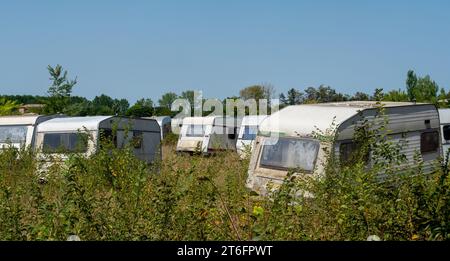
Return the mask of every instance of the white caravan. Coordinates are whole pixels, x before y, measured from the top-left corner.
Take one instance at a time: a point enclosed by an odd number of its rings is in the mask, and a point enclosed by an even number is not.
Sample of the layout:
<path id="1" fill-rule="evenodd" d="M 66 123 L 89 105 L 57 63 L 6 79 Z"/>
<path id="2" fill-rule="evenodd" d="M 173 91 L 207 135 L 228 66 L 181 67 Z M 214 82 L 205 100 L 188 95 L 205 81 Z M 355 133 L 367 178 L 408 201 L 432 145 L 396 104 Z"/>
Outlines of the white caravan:
<path id="1" fill-rule="evenodd" d="M 184 118 L 181 129 L 181 131 L 177 145 L 176 152 L 200 152 L 207 154 L 216 150 L 228 150 L 226 149 L 236 150 L 236 145 L 237 135 L 241 121 L 240 118 L 217 116 L 209 116 L 205 117 L 188 117 Z"/>
<path id="2" fill-rule="evenodd" d="M 166 135 L 171 132 L 171 117 L 167 116 L 154 116 L 149 118 L 157 121 L 160 127 L 161 131 L 161 140 L 163 140 Z"/>
<path id="3" fill-rule="evenodd" d="M 181 129 L 183 121 L 183 118 L 172 118 L 171 123 L 171 129 L 172 133 L 179 135 L 181 133 Z"/>
<path id="4" fill-rule="evenodd" d="M 439 109 L 439 113 L 441 129 L 442 139 L 441 137 L 444 158 L 446 154 L 450 148 L 450 109 Z"/>
<path id="5" fill-rule="evenodd" d="M 25 115 L 27 116 L 6 116 L 0 117 L 0 150 L 9 146 L 17 148 L 25 147 L 29 147 L 33 148 L 35 140 L 35 130 L 37 125 L 58 116 Z"/>
<path id="6" fill-rule="evenodd" d="M 56 158 L 57 157 L 62 160 L 66 159 L 70 153 L 77 152 L 89 156 L 98 150 L 100 138 L 110 139 L 116 147 L 121 148 L 131 143 L 134 153 L 136 157 L 151 164 L 155 159 L 160 159 L 161 155 L 160 150 L 160 142 L 161 138 L 160 129 L 156 120 L 150 119 L 139 119 L 111 116 L 89 116 L 85 117 L 73 117 L 52 119 L 40 124 L 37 128 L 36 147 L 44 160 Z"/>
<path id="7" fill-rule="evenodd" d="M 363 117 L 369 121 L 373 120 L 377 112 L 376 103 L 355 101 L 334 103 L 289 106 L 269 116 L 260 126 L 249 166 L 247 183 L 247 187 L 263 195 L 267 194 L 267 186 L 270 182 L 274 188 L 280 185 L 290 169 L 302 169 L 294 175 L 317 177 L 323 175 L 327 159 L 325 151 L 330 149 L 339 160 L 348 161 L 357 147 L 353 139 L 355 124 L 361 121 Z M 401 152 L 406 156 L 407 160 L 403 167 L 411 166 L 414 162 L 414 156 L 417 152 L 422 158 L 425 172 L 430 171 L 433 166 L 433 161 L 441 155 L 439 116 L 437 108 L 430 104 L 423 104 L 384 102 L 385 114 L 389 120 L 387 128 L 391 132 L 387 135 L 395 142 L 407 141 Z M 316 139 L 314 134 L 320 131 L 326 133 L 335 123 L 335 131 L 330 140 Z"/>
<path id="8" fill-rule="evenodd" d="M 259 126 L 263 120 L 267 118 L 267 115 L 250 115 L 243 117 L 236 145 L 237 153 L 242 157 L 246 157 L 246 152 L 251 152 L 253 147 L 254 141 L 256 137 L 258 130 Z"/>

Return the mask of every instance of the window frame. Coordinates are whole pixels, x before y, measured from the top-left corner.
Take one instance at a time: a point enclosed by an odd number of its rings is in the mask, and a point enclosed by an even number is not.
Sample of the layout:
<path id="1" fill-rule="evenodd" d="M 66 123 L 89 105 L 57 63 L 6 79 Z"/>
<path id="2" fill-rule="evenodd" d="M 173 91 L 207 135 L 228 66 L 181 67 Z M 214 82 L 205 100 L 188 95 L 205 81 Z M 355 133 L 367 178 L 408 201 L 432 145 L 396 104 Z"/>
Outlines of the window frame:
<path id="1" fill-rule="evenodd" d="M 279 166 L 275 166 L 264 164 L 262 163 L 262 159 L 264 152 L 265 144 L 266 140 L 263 140 L 260 151 L 259 152 L 258 165 L 257 163 L 258 168 L 260 168 L 274 170 L 288 171 L 294 169 L 300 169 L 302 173 L 311 174 L 313 173 L 316 167 L 317 162 L 320 149 L 321 145 L 320 141 L 316 139 L 304 137 L 278 137 L 278 139 L 297 140 L 310 141 L 316 143 L 318 147 L 316 151 L 314 156 L 314 160 L 312 164 L 312 170 L 308 170 L 299 168 L 301 167 L 291 168 L 283 167 Z"/>
<path id="2" fill-rule="evenodd" d="M 198 138 L 204 137 L 206 132 L 206 126 L 202 124 L 188 124 L 187 127 L 185 136 L 187 137 Z M 189 132 L 189 129 L 190 131 L 192 126 L 200 126 L 202 130 L 202 131 L 201 135 L 194 135 Z"/>
<path id="3" fill-rule="evenodd" d="M 344 160 L 342 157 L 342 146 L 344 145 L 353 144 L 353 150 L 352 152 L 359 149 L 360 148 L 360 144 L 357 143 L 353 140 L 344 140 L 339 142 L 338 151 L 339 149 L 339 160 L 340 164 L 353 164 L 354 162 L 354 157 L 351 157 Z M 364 160 L 367 165 L 369 165 L 370 164 L 371 154 L 370 148 L 369 150 L 365 156 Z"/>
<path id="4" fill-rule="evenodd" d="M 17 140 L 0 140 L 0 143 L 5 143 L 9 142 L 14 143 L 19 143 L 24 144 L 26 143 L 29 129 L 29 126 L 27 125 L 1 125 L 0 128 L 21 128 L 25 129 L 24 139 L 19 141 Z"/>
<path id="5" fill-rule="evenodd" d="M 445 141 L 450 141 L 450 124 L 445 124 L 447 125 L 442 125 L 442 132 L 443 132 L 442 134 L 444 135 L 442 135 Z M 449 135 L 447 137 L 446 135 L 446 131 L 448 131 Z"/>
<path id="6" fill-rule="evenodd" d="M 47 132 L 49 133 L 44 133 L 42 140 L 42 152 L 45 154 L 65 154 L 80 153 L 84 153 L 88 152 L 89 148 L 89 141 L 87 138 L 89 134 L 88 133 L 68 132 Z M 77 143 L 75 148 L 74 150 L 70 150 L 67 148 L 63 146 L 66 145 L 61 142 L 61 137 L 64 135 L 69 136 L 69 140 L 70 140 L 70 136 L 75 135 L 77 138 Z M 59 144 L 60 148 L 52 148 L 49 150 L 49 146 L 47 145 L 46 147 L 46 137 L 48 137 L 51 135 L 59 135 L 60 137 Z M 79 140 L 80 142 L 81 140 L 84 144 L 84 146 L 82 150 L 76 148 L 78 145 Z M 79 135 L 86 135 L 86 139 L 83 141 L 83 139 L 78 139 Z"/>
<path id="7" fill-rule="evenodd" d="M 132 145 L 134 149 L 141 149 L 143 145 L 144 136 L 144 132 L 139 130 L 133 130 Z"/>
<path id="8" fill-rule="evenodd" d="M 239 138 L 242 140 L 251 141 L 255 140 L 258 132 L 258 126 L 256 125 L 245 125 L 243 129 L 242 136 Z M 246 131 L 247 127 L 249 131 L 253 129 L 257 130 L 256 131 L 254 134 L 248 133 L 246 133 Z M 248 139 L 247 140 L 246 135 L 252 135 L 253 139 Z"/>
<path id="9" fill-rule="evenodd" d="M 423 132 L 420 133 L 420 151 L 421 155 L 433 153 L 437 153 L 439 151 L 440 145 L 440 138 L 439 131 L 435 129 L 436 130 L 432 130 Z M 428 135 L 431 134 L 435 134 L 437 142 L 436 143 L 437 146 L 432 150 L 430 150 L 424 151 L 422 144 L 423 144 L 423 139 L 424 135 Z"/>
<path id="10" fill-rule="evenodd" d="M 112 129 L 108 128 L 100 128 L 98 132 L 99 133 L 98 137 L 99 145 L 103 145 L 101 144 L 105 141 L 102 139 L 110 139 L 112 136 L 112 140 L 110 140 L 115 149 L 116 147 L 117 149 L 117 140 L 118 142 L 117 135 L 117 131 L 115 134 L 114 131 Z"/>

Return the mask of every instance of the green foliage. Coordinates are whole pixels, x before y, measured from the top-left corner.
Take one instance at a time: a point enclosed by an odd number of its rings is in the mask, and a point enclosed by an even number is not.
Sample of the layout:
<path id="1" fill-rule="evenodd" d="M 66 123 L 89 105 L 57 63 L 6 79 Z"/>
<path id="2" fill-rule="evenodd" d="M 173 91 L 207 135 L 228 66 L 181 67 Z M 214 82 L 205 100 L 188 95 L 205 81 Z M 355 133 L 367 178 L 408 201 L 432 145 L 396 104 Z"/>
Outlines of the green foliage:
<path id="1" fill-rule="evenodd" d="M 350 99 L 350 100 L 361 101 L 368 101 L 370 100 L 370 96 L 368 94 L 361 92 L 356 92 Z"/>
<path id="2" fill-rule="evenodd" d="M 128 109 L 126 113 L 127 116 L 142 117 L 148 117 L 153 115 L 153 103 L 151 99 L 147 99 L 141 98 L 143 99 L 138 100 L 135 104 Z"/>
<path id="3" fill-rule="evenodd" d="M 240 90 L 239 94 L 240 98 L 245 99 L 243 100 L 254 99 L 257 101 L 259 101 L 259 99 L 266 99 L 264 87 L 261 85 L 253 85 Z"/>
<path id="4" fill-rule="evenodd" d="M 5 98 L 5 99 L 14 101 L 20 104 L 36 104 L 43 103 L 48 97 L 43 96 L 25 95 L 0 95 L 0 98 Z"/>
<path id="5" fill-rule="evenodd" d="M 288 89 L 287 95 L 286 102 L 285 100 L 285 105 L 295 105 L 300 104 L 302 103 L 304 98 L 303 95 L 305 95 L 301 92 L 293 88 L 289 90 Z"/>
<path id="6" fill-rule="evenodd" d="M 154 111 L 153 114 L 159 116 L 169 116 L 173 117 L 179 113 L 180 112 L 174 111 L 174 112 L 170 109 L 166 107 L 153 107 Z"/>
<path id="7" fill-rule="evenodd" d="M 172 104 L 178 97 L 177 93 L 169 92 L 167 93 L 163 94 L 161 98 L 158 101 L 158 102 L 160 106 L 166 108 L 170 110 Z"/>
<path id="8" fill-rule="evenodd" d="M 407 79 L 406 81 L 408 97 L 409 97 L 410 101 L 424 102 L 428 102 L 432 103 L 437 104 L 437 99 L 439 88 L 436 82 L 431 79 L 429 75 L 422 77 L 417 77 L 414 71 L 410 70 L 407 74 Z"/>
<path id="9" fill-rule="evenodd" d="M 124 116 L 126 113 L 129 107 L 129 102 L 125 99 L 114 99 L 104 94 L 95 97 L 92 101 L 93 112 L 90 114 L 95 115 L 115 115 Z"/>
<path id="10" fill-rule="evenodd" d="M 62 66 L 58 64 L 54 68 L 49 65 L 47 69 L 50 75 L 50 79 L 52 83 L 48 90 L 49 98 L 46 100 L 45 113 L 53 114 L 58 113 L 62 113 L 70 103 L 70 96 L 72 92 L 72 88 L 77 84 L 77 79 L 69 80 L 67 77 L 67 71 L 63 71 Z"/>
<path id="11" fill-rule="evenodd" d="M 188 100 L 191 106 L 194 106 L 194 101 L 195 103 L 194 98 L 195 98 L 194 95 L 194 91 L 192 90 L 186 90 L 188 91 L 183 91 L 180 96 L 181 98 L 186 99 Z"/>
<path id="12" fill-rule="evenodd" d="M 384 94 L 383 99 L 384 101 L 403 102 L 407 102 L 409 101 L 409 97 L 407 93 L 405 91 L 398 89 L 400 90 L 392 90 L 390 91 L 386 94 Z"/>
<path id="13" fill-rule="evenodd" d="M 380 107 L 378 129 L 365 120 L 358 125 L 356 139 L 361 149 L 353 164 L 344 164 L 330 159 L 324 179 L 303 179 L 290 171 L 283 185 L 268 198 L 257 197 L 244 187 L 247 174 L 248 158 L 242 160 L 233 152 L 223 152 L 208 157 L 200 156 L 178 155 L 174 153 L 174 140 L 167 140 L 163 148 L 164 160 L 149 166 L 135 158 L 130 147 L 118 149 L 110 142 L 105 142 L 97 153 L 88 158 L 78 153 L 71 154 L 68 161 L 61 163 L 55 162 L 47 171 L 48 178 L 45 184 L 37 182 L 36 170 L 39 163 L 31 150 L 5 149 L 0 155 L 0 240 L 65 240 L 69 235 L 76 234 L 83 240 L 365 240 L 370 235 L 376 235 L 385 240 L 449 240 L 450 218 L 450 181 L 448 175 L 448 162 L 440 162 L 433 173 L 427 176 L 417 174 L 422 172 L 420 164 L 403 172 L 398 169 L 399 163 L 403 160 L 396 146 L 384 137 L 386 122 Z M 378 158 L 371 169 L 367 169 L 364 156 L 368 149 Z M 379 178 L 381 169 L 388 175 L 381 183 Z M 333 128 L 322 136 L 328 137 Z"/>
<path id="14" fill-rule="evenodd" d="M 19 107 L 19 105 L 16 101 L 12 101 L 5 98 L 0 98 L 0 116 L 16 114 Z"/>
<path id="15" fill-rule="evenodd" d="M 329 86 L 322 85 L 317 88 L 317 89 L 313 87 L 308 87 L 305 91 L 305 97 L 307 101 L 307 103 L 317 103 L 330 102 L 345 101 L 351 99 L 348 96 L 338 92 Z"/>

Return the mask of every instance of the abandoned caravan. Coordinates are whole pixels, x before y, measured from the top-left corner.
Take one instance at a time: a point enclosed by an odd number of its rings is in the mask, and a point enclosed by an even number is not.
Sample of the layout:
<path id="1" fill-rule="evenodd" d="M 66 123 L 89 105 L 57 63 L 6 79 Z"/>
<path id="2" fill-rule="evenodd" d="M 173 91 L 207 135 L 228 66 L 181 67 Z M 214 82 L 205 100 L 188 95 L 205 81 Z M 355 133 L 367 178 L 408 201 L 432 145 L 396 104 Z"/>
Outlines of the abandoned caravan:
<path id="1" fill-rule="evenodd" d="M 441 140 L 442 144 L 443 156 L 446 157 L 446 155 L 450 148 L 450 109 L 446 108 L 444 109 L 439 109 L 439 114 L 441 131 L 442 135 Z"/>
<path id="2" fill-rule="evenodd" d="M 58 115 L 47 116 L 35 115 L 25 115 L 23 116 L 6 116 L 0 117 L 0 150 L 9 147 L 19 148 L 24 147 L 29 147 L 33 148 L 35 141 L 35 131 L 37 126 L 41 123 L 56 117 L 62 117 Z"/>
<path id="3" fill-rule="evenodd" d="M 177 152 L 200 152 L 204 154 L 208 154 L 216 150 L 236 150 L 236 145 L 237 135 L 241 121 L 241 118 L 217 116 L 209 116 L 205 117 L 187 117 L 183 119 L 180 136 L 176 148 Z"/>
<path id="4" fill-rule="evenodd" d="M 183 120 L 185 118 L 172 118 L 171 121 L 171 132 L 175 134 L 180 134 L 182 126 Z"/>
<path id="5" fill-rule="evenodd" d="M 171 117 L 167 116 L 152 116 L 154 117 L 149 117 L 149 119 L 153 119 L 157 121 L 160 127 L 161 131 L 161 140 L 163 140 L 171 131 Z M 142 118 L 146 118 L 148 117 L 144 117 Z"/>
<path id="6" fill-rule="evenodd" d="M 161 158 L 160 147 L 160 143 L 161 139 L 159 126 L 156 120 L 150 119 L 131 118 L 111 116 L 89 116 L 85 117 L 73 117 L 52 119 L 41 124 L 37 127 L 36 146 L 40 157 L 43 161 L 50 162 L 56 159 L 63 160 L 67 159 L 70 153 L 81 153 L 88 157 L 96 152 L 100 144 L 100 137 L 111 140 L 116 148 L 122 148 L 128 144 L 130 144 L 136 157 L 148 163 L 152 163 L 156 159 Z"/>
<path id="7" fill-rule="evenodd" d="M 323 175 L 327 160 L 325 150 L 330 148 L 336 158 L 344 161 L 349 158 L 357 147 L 353 139 L 356 124 L 364 119 L 373 123 L 378 111 L 376 102 L 361 101 L 289 106 L 269 116 L 260 126 L 249 166 L 247 182 L 246 186 L 262 195 L 267 195 L 269 181 L 275 188 L 282 183 L 287 174 L 289 169 L 301 169 L 296 175 L 305 175 L 316 177 Z M 420 104 L 393 102 L 383 102 L 384 114 L 389 120 L 387 127 L 390 131 L 388 135 L 393 142 L 406 141 L 407 146 L 403 146 L 401 153 L 406 156 L 405 168 L 413 164 L 415 154 L 419 153 L 423 161 L 424 171 L 430 171 L 434 160 L 441 156 L 439 117 L 437 108 L 431 104 Z M 323 132 L 330 128 L 335 123 L 335 131 L 332 138 L 332 142 L 320 140 L 313 136 L 319 130 Z"/>
<path id="8" fill-rule="evenodd" d="M 263 120 L 267 118 L 267 115 L 250 115 L 243 117 L 236 145 L 237 152 L 241 157 L 245 157 L 247 153 L 251 153 L 253 146 L 258 130 L 259 126 Z"/>

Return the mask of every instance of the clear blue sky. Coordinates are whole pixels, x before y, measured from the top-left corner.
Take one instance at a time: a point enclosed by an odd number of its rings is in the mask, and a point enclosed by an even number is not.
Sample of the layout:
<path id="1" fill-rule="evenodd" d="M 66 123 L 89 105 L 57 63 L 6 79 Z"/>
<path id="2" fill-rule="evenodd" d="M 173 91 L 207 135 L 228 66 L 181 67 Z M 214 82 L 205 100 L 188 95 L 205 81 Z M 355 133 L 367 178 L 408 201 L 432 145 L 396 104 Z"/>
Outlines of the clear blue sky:
<path id="1" fill-rule="evenodd" d="M 47 65 L 62 64 L 72 76 L 78 76 L 79 83 L 73 93 L 90 98 L 103 93 L 115 98 L 124 97 L 132 102 L 141 97 L 148 97 L 156 101 L 162 93 L 170 91 L 178 93 L 187 89 L 202 89 L 205 96 L 222 98 L 238 94 L 240 88 L 259 83 L 272 83 L 279 93 L 293 87 L 298 89 L 326 84 L 346 94 L 361 91 L 372 93 L 377 86 L 386 90 L 404 88 L 407 69 L 413 69 L 420 75 L 428 74 L 442 87 L 450 88 L 450 1 L 387 1 L 383 0 L 371 1 L 283 1 L 245 0 L 201 1 L 197 0 L 125 1 L 48 1 L 0 0 L 0 94 L 27 94 L 44 95 L 49 85 Z"/>

